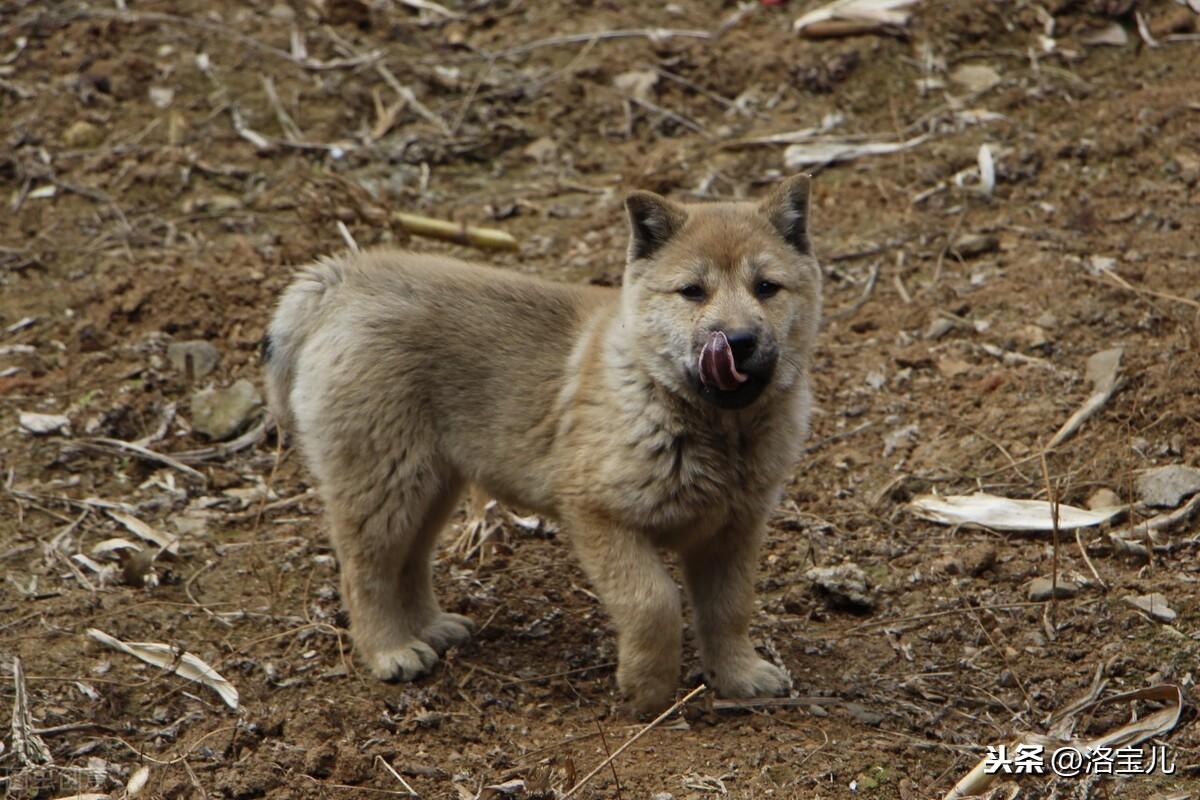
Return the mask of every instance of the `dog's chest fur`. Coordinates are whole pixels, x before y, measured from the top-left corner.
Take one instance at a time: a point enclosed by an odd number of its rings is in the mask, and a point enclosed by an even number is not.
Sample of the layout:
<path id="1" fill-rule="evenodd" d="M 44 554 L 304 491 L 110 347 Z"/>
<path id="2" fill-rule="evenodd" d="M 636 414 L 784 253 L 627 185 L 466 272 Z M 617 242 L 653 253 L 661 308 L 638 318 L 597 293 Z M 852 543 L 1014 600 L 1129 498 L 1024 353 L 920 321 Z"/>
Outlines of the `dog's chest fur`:
<path id="1" fill-rule="evenodd" d="M 570 441 L 570 450 L 590 462 L 584 472 L 591 477 L 587 485 L 571 487 L 571 493 L 584 494 L 607 514 L 666 545 L 687 544 L 680 539 L 703 538 L 735 519 L 761 513 L 765 499 L 775 489 L 787 457 L 780 445 L 793 439 L 780 420 L 767 416 L 716 412 L 683 402 L 632 372 L 595 365 L 607 373 L 584 385 L 574 403 L 576 418 Z"/>

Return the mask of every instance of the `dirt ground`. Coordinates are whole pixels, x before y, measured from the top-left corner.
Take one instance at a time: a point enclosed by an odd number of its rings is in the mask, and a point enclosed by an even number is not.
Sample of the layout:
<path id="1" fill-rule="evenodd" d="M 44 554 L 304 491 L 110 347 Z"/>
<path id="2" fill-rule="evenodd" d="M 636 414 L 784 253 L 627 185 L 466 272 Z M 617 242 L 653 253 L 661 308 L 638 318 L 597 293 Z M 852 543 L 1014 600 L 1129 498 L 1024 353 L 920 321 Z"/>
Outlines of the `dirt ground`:
<path id="1" fill-rule="evenodd" d="M 218 448 L 190 428 L 194 392 L 246 378 L 262 387 L 256 350 L 274 299 L 296 266 L 354 241 L 451 252 L 566 281 L 619 282 L 625 241 L 621 193 L 643 187 L 685 199 L 753 197 L 786 173 L 783 144 L 746 140 L 830 124 L 830 135 L 916 143 L 905 151 L 817 167 L 813 228 L 827 278 L 827 318 L 815 367 L 817 410 L 810 447 L 769 530 L 753 636 L 795 678 L 794 700 L 780 706 L 727 709 L 703 694 L 596 775 L 575 797 L 941 798 L 993 745 L 1048 728 L 1050 716 L 1102 680 L 1105 694 L 1168 683 L 1192 690 L 1200 647 L 1196 520 L 1163 534 L 1151 561 L 1113 551 L 1103 527 L 1062 536 L 1057 569 L 1078 591 L 1049 606 L 1028 601 L 1030 580 L 1052 574 L 1051 536 L 952 528 L 917 519 L 905 505 L 922 491 L 1047 499 L 1040 452 L 1091 391 L 1084 365 L 1094 352 L 1123 347 L 1119 387 L 1101 411 L 1045 458 L 1050 485 L 1061 500 L 1082 507 L 1102 488 L 1131 503 L 1140 472 L 1158 464 L 1200 464 L 1200 17 L 1176 1 L 920 2 L 905 31 L 814 41 L 792 33 L 791 21 L 816 3 L 445 0 L 450 14 L 401 0 L 36 2 L 0 1 L 0 459 L 7 489 L 0 493 L 0 696 L 17 700 L 12 655 L 21 656 L 31 717 L 57 766 L 94 771 L 88 790 L 121 796 L 142 765 L 150 769 L 141 797 L 347 797 L 416 792 L 427 798 L 559 797 L 643 725 L 618 712 L 610 627 L 558 531 L 492 510 L 497 535 L 469 558 L 451 549 L 467 518 L 460 512 L 436 571 L 444 606 L 477 619 L 482 633 L 417 685 L 380 685 L 355 665 L 339 608 L 335 562 L 301 461 L 256 419 L 239 447 Z M 1190 704 L 1165 743 L 1176 772 L 1101 780 L 1026 778 L 1021 797 L 1197 797 L 1200 737 Z M 238 688 L 236 713 L 211 691 L 92 641 L 90 627 L 127 641 L 173 644 L 203 659 Z M 144 562 L 98 574 L 75 558 L 113 537 L 137 538 L 108 512 L 117 509 L 180 540 L 152 564 L 158 584 L 141 586 Z M 517 252 L 485 252 L 412 237 L 389 215 L 400 210 L 506 230 L 520 242 Z M 874 607 L 849 612 L 813 590 L 809 567 L 856 563 L 870 581 Z M 13 796 L 68 795 L 68 771 L 22 790 L 16 741 L 6 734 L 0 769 Z M 168 343 L 206 339 L 221 352 L 217 370 L 201 378 L 171 366 Z M 990 198 L 955 176 L 974 167 L 985 142 L 995 158 L 996 186 Z M 18 412 L 67 415 L 71 431 L 34 437 L 18 430 Z M 100 441 L 149 438 L 149 450 L 179 456 L 197 475 Z M 1179 617 L 1160 625 L 1125 600 L 1160 591 Z M 1128 707 L 1080 720 L 1078 735 L 1095 736 L 1128 720 Z M 694 648 L 688 643 L 680 693 L 700 682 Z"/>

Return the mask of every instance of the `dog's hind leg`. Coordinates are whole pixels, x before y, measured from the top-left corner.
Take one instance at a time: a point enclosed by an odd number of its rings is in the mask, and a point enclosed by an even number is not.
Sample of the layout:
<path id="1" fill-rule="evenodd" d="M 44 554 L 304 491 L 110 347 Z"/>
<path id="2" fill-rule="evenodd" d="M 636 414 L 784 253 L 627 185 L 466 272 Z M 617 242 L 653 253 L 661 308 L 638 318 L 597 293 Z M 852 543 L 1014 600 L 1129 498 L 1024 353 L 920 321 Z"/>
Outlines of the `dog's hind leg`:
<path id="1" fill-rule="evenodd" d="M 350 613 L 352 639 L 371 672 L 381 680 L 410 681 L 430 671 L 444 650 L 469 639 L 473 624 L 466 617 L 441 611 L 432 586 L 432 556 L 437 537 L 457 502 L 463 482 L 434 457 L 417 459 L 407 450 L 405 459 L 398 456 L 366 469 L 354 480 L 344 473 L 323 488 L 341 568 L 342 597 Z"/>

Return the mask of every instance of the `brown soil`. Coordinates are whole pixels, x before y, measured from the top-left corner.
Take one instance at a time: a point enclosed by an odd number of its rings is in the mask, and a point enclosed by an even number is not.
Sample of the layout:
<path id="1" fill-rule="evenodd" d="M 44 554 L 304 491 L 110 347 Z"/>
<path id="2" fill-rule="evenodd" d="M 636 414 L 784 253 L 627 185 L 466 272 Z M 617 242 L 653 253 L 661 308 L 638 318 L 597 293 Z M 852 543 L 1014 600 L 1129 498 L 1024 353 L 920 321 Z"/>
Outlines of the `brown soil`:
<path id="1" fill-rule="evenodd" d="M 810 449 L 771 524 L 754 637 L 794 675 L 798 705 L 729 712 L 698 698 L 680 718 L 647 735 L 588 784 L 578 797 L 941 797 L 991 745 L 1044 725 L 1102 671 L 1109 692 L 1195 679 L 1200 630 L 1194 521 L 1150 565 L 1094 547 L 1095 580 L 1072 536 L 1063 537 L 1059 571 L 1084 587 L 1054 611 L 1025 602 L 1027 581 L 1052 571 L 1049 538 L 951 529 L 915 519 L 904 504 L 922 490 L 1045 498 L 1039 449 L 1089 393 L 1083 365 L 1099 349 L 1124 347 L 1121 386 L 1102 412 L 1046 460 L 1061 499 L 1081 506 L 1100 487 L 1131 501 L 1137 471 L 1160 463 L 1200 463 L 1200 239 L 1200 43 L 1165 39 L 1195 33 L 1197 17 L 1176 2 L 1051 2 L 1058 53 L 1041 54 L 1039 5 L 929 0 L 919 6 L 908 35 L 806 42 L 789 29 L 807 3 L 757 4 L 718 39 L 636 36 L 508 50 L 566 33 L 645 28 L 715 31 L 736 4 L 446 0 L 463 18 L 449 20 L 393 0 L 131 2 L 125 14 L 112 3 L 0 2 L 0 287 L 0 327 L 35 318 L 1 338 L 0 421 L 0 459 L 10 491 L 0 497 L 0 656 L 22 656 L 32 713 L 58 764 L 82 767 L 99 758 L 112 792 L 142 763 L 151 767 L 145 797 L 362 797 L 402 789 L 381 758 L 425 798 L 499 797 L 492 785 L 525 780 L 513 797 L 550 797 L 584 775 L 639 727 L 616 710 L 612 631 L 560 536 L 505 523 L 499 543 L 467 562 L 447 551 L 437 568 L 444 605 L 479 620 L 483 632 L 418 685 L 383 686 L 359 671 L 346 645 L 331 552 L 300 461 L 269 434 L 249 450 L 198 464 L 207 485 L 158 464 L 78 447 L 85 435 L 135 440 L 156 430 L 169 402 L 181 415 L 154 448 L 169 453 L 208 445 L 185 424 L 198 383 L 260 380 L 256 349 L 274 298 L 298 264 L 344 246 L 339 220 L 362 247 L 389 242 L 480 255 L 407 235 L 387 215 L 398 209 L 510 230 L 520 252 L 486 256 L 498 265 L 570 281 L 619 280 L 624 252 L 621 192 L 637 186 L 688 198 L 753 196 L 783 173 L 782 145 L 731 147 L 742 138 L 817 126 L 826 114 L 844 114 L 843 133 L 931 137 L 915 149 L 820 170 L 813 226 L 826 269 L 828 318 L 816 366 L 818 410 Z M 156 588 L 81 582 L 65 564 L 125 530 L 83 498 L 128 503 L 144 521 L 183 537 L 179 558 L 158 560 Z M 90 641 L 90 626 L 126 640 L 177 644 L 215 666 L 242 694 L 235 714 L 207 690 Z M 1200 740 L 1189 714 L 1167 741 L 1178 772 L 1105 782 L 1093 791 L 1131 799 L 1164 796 L 1197 786 Z M 877 589 L 877 608 L 861 617 L 830 607 L 803 576 L 808 567 L 849 561 L 863 567 Z M 983 142 L 995 152 L 999 183 L 991 200 L 951 188 L 917 204 L 913 197 L 973 165 Z M 206 338 L 223 353 L 218 371 L 193 385 L 165 360 L 167 342 Z M 17 411 L 68 414 L 72 436 L 18 434 Z M 1154 624 L 1123 598 L 1159 590 L 1180 615 L 1173 627 Z M 948 76 L 963 65 L 990 66 L 1000 82 L 975 95 Z M 613 84 L 626 71 L 662 71 L 639 105 Z M 1130 37 L 1123 47 L 1084 47 L 1089 31 L 1117 22 Z M 992 237 L 982 253 L 960 257 L 947 243 L 964 235 Z M 267 96 L 267 78 L 304 143 L 294 146 Z M 399 98 L 377 63 L 418 98 L 379 124 Z M 234 130 L 234 110 L 246 127 L 279 144 L 264 152 Z M 1002 113 L 1000 120 L 969 126 L 954 115 L 957 108 Z M 293 24 L 307 46 L 308 67 L 288 57 Z M 1130 6 L 1139 7 L 1160 48 L 1143 45 Z M 257 486 L 298 502 L 262 511 Z M 935 340 L 925 332 L 948 312 L 960 321 Z M 1095 734 L 1124 720 L 1115 714 L 1080 725 Z M 680 689 L 699 680 L 690 645 Z M 1108 257 L 1127 290 L 1093 268 Z M 1050 785 L 1038 777 L 1022 784 L 1035 797 Z M 10 738 L 0 772 L 17 768 Z M 946 84 L 920 95 L 923 76 Z"/>

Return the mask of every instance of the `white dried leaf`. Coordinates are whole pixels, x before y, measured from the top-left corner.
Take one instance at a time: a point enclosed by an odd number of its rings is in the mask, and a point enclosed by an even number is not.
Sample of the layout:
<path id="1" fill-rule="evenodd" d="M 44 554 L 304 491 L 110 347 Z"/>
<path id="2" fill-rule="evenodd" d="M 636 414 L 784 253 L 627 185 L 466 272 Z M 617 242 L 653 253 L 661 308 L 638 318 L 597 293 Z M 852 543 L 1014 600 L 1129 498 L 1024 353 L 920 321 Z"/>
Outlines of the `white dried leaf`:
<path id="1" fill-rule="evenodd" d="M 141 520 L 129 514 L 112 509 L 107 509 L 107 514 L 132 533 L 139 537 L 156 545 L 172 556 L 178 556 L 178 539 L 160 531 Z"/>
<path id="2" fill-rule="evenodd" d="M 102 556 L 114 555 L 122 550 L 126 550 L 141 551 L 143 548 L 138 544 L 130 540 L 119 537 L 114 537 L 100 542 L 93 546 L 91 551 L 93 555 Z"/>
<path id="3" fill-rule="evenodd" d="M 784 154 L 785 165 L 790 169 L 797 169 L 806 166 L 853 160 L 865 156 L 891 154 L 918 146 L 927 139 L 928 135 L 921 135 L 908 140 L 897 142 L 852 142 L 840 140 L 826 140 L 794 144 L 785 149 Z"/>
<path id="4" fill-rule="evenodd" d="M 182 677 L 202 684 L 214 690 L 229 707 L 236 710 L 238 707 L 239 695 L 236 688 L 201 659 L 190 653 L 180 651 L 166 644 L 146 642 L 125 642 L 94 628 L 89 628 L 87 632 L 90 637 L 107 646 L 119 650 L 160 668 L 169 669 Z"/>
<path id="5" fill-rule="evenodd" d="M 1046 501 L 1018 500 L 982 493 L 972 495 L 955 496 L 920 495 L 908 505 L 918 517 L 949 525 L 973 524 L 996 530 L 1025 531 L 1048 531 L 1054 528 L 1052 504 Z M 1089 510 L 1059 503 L 1058 508 L 1058 528 L 1066 530 L 1103 524 L 1121 512 L 1121 508 Z"/>
<path id="6" fill-rule="evenodd" d="M 793 25 L 793 31 L 798 32 L 814 24 L 831 20 L 842 20 L 878 23 L 899 26 L 905 25 L 910 15 L 908 11 L 898 10 L 917 3 L 920 0 L 834 0 L 836 1 L 810 12 L 797 19 Z"/>

